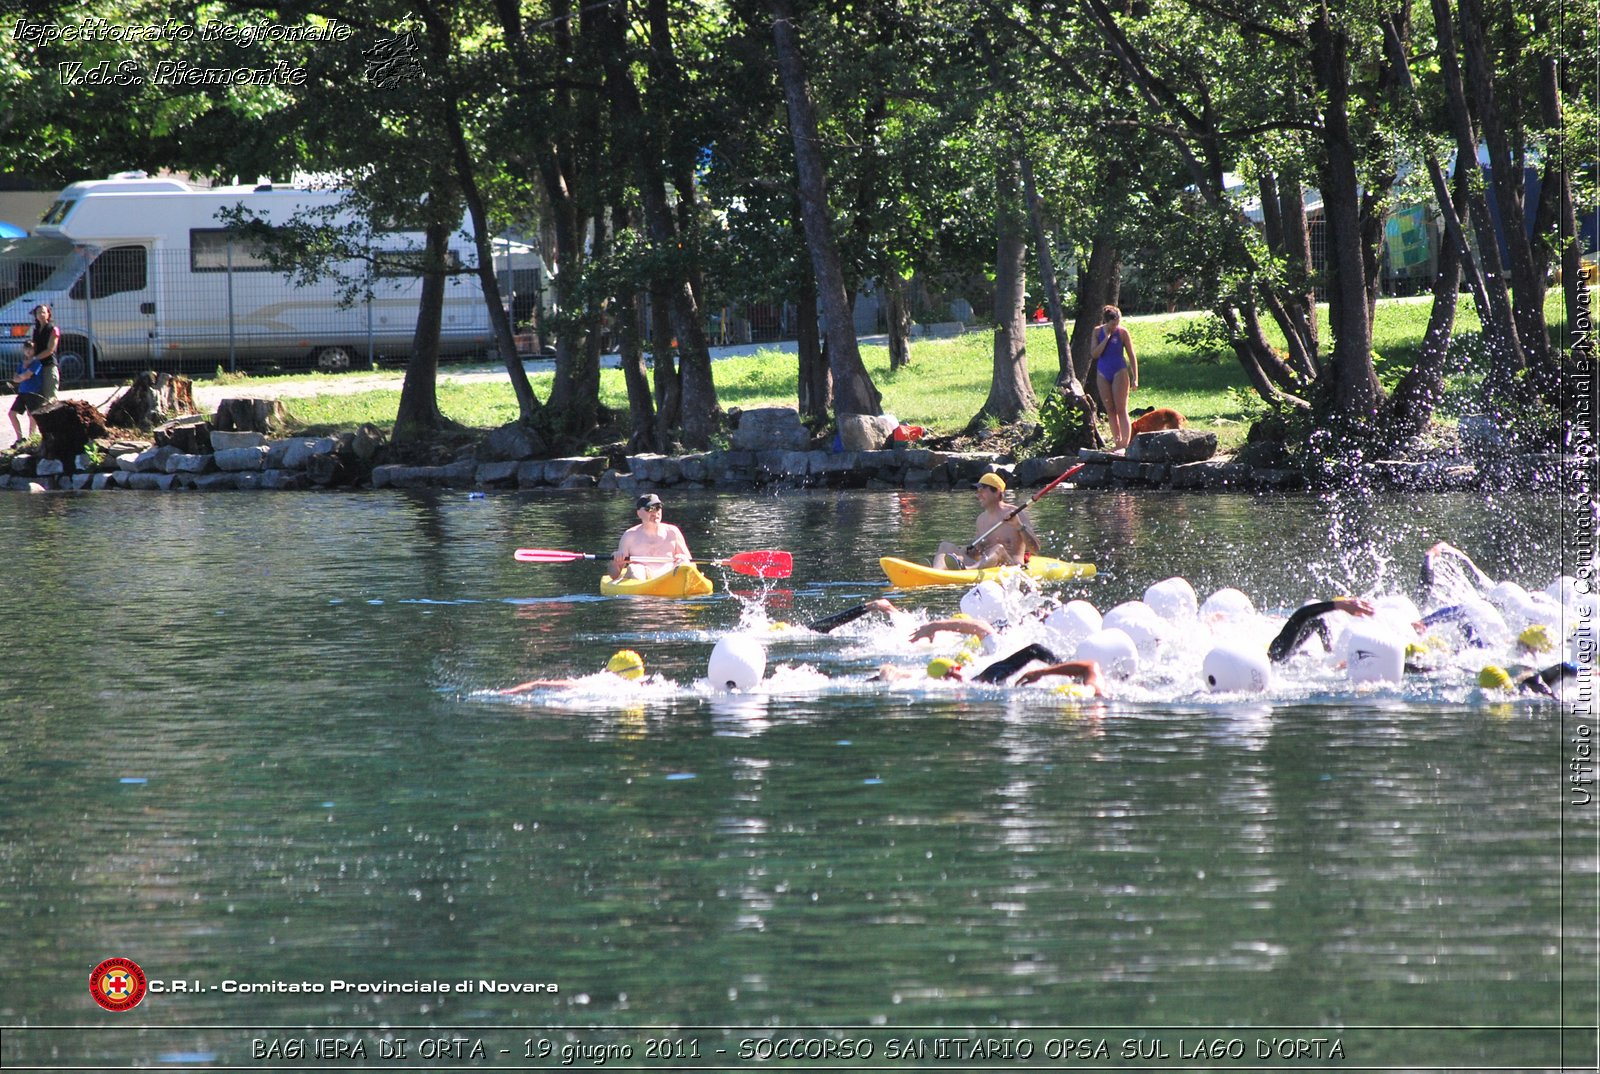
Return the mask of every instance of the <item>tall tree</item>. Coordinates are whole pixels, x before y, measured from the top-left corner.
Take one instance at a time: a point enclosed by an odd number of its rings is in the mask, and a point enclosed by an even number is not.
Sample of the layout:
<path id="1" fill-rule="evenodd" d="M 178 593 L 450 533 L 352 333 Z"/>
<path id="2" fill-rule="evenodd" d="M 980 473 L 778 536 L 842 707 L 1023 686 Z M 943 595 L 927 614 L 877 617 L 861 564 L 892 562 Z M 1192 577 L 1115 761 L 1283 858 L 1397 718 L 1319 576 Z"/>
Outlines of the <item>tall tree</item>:
<path id="1" fill-rule="evenodd" d="M 807 244 L 817 282 L 817 289 L 826 323 L 826 342 L 836 413 L 875 415 L 882 413 L 881 396 L 862 362 L 856 339 L 851 308 L 833 232 L 833 215 L 828 203 L 826 170 L 819 140 L 817 121 L 810 95 L 795 17 L 790 0 L 770 0 L 773 39 L 779 74 L 786 101 L 795 155 L 798 189 Z"/>

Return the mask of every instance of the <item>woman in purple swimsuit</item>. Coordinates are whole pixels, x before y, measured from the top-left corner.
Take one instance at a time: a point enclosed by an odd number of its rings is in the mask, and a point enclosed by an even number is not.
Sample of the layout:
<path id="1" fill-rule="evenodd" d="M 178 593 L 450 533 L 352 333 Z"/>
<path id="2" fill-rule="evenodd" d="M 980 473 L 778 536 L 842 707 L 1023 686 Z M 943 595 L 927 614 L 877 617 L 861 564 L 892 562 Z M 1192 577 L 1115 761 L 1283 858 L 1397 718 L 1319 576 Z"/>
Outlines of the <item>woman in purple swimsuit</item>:
<path id="1" fill-rule="evenodd" d="M 1091 353 L 1096 362 L 1099 393 L 1107 409 L 1115 450 L 1124 450 L 1131 440 L 1132 434 L 1128 405 L 1129 392 L 1138 388 L 1138 372 L 1136 355 L 1128 332 L 1121 324 L 1121 312 L 1116 306 L 1106 305 L 1103 310 L 1103 324 L 1097 328 L 1095 341 Z"/>

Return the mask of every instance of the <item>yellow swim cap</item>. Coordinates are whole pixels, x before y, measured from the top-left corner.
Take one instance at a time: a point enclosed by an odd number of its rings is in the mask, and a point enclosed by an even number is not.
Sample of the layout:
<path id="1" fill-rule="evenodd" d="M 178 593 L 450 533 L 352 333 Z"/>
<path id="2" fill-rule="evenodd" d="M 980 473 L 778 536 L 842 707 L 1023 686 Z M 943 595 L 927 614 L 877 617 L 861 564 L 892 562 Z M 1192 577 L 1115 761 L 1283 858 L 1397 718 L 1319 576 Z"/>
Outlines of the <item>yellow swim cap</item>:
<path id="1" fill-rule="evenodd" d="M 621 650 L 611 657 L 607 665 L 607 670 L 626 679 L 635 680 L 642 679 L 646 673 L 642 659 L 638 653 L 632 650 Z"/>
<path id="2" fill-rule="evenodd" d="M 927 673 L 930 678 L 937 679 L 943 679 L 949 677 L 958 677 L 961 670 L 961 665 L 950 657 L 936 657 L 928 664 Z"/>
<path id="3" fill-rule="evenodd" d="M 1478 685 L 1484 689 L 1501 689 L 1510 688 L 1513 684 L 1511 677 L 1507 671 L 1500 667 L 1491 665 L 1483 668 L 1480 672 L 1478 678 Z"/>
<path id="4" fill-rule="evenodd" d="M 1527 627 L 1520 634 L 1518 640 L 1520 646 L 1528 651 L 1537 653 L 1555 648 L 1549 628 L 1543 624 L 1535 624 Z"/>

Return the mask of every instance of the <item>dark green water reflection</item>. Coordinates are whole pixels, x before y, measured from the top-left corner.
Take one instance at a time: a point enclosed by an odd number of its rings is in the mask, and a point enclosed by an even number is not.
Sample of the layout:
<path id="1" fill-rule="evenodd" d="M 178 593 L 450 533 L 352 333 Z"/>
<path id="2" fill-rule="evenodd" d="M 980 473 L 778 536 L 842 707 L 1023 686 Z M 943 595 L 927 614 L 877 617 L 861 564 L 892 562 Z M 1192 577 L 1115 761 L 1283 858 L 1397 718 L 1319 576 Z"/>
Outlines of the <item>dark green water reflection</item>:
<path id="1" fill-rule="evenodd" d="M 1561 710 L 1390 694 L 1235 707 L 1192 696 L 1082 710 L 1001 695 L 813 687 L 752 701 L 664 688 L 637 704 L 511 702 L 484 692 L 535 675 L 587 674 L 624 645 L 642 651 L 651 670 L 687 686 L 743 607 L 725 594 L 694 604 L 600 600 L 593 565 L 529 567 L 510 559 L 518 544 L 605 552 L 632 515 L 623 496 L 468 498 L 464 495 L 8 497 L 0 508 L 0 544 L 28 568 L 11 589 L 9 636 L 22 652 L 0 683 L 0 903 L 4 1025 L 318 1025 L 1485 1026 L 1437 1041 L 1422 1030 L 1368 1050 L 1555 1066 L 1559 1036 L 1512 1029 L 1593 1021 L 1593 813 L 1568 807 Z M 1067 494 L 1037 508 L 1051 549 L 1097 560 L 1103 575 L 1083 591 L 1104 609 L 1175 573 L 1201 591 L 1236 584 L 1269 608 L 1331 593 L 1411 588 L 1421 549 L 1442 538 L 1468 549 L 1489 572 L 1541 588 L 1562 567 L 1555 502 L 1534 497 L 1316 500 Z M 967 494 L 815 493 L 773 498 L 672 495 L 667 513 L 706 555 L 771 546 L 795 551 L 796 576 L 768 600 L 771 617 L 804 620 L 880 592 L 877 554 L 927 552 L 942 534 L 971 527 Z M 86 993 L 89 968 L 112 954 L 136 959 L 151 977 L 202 982 L 480 980 L 556 983 L 553 995 L 158 995 L 130 1015 L 104 1015 Z M 855 638 L 775 644 L 773 659 L 852 676 L 879 659 Z M 198 1031 L 182 1045 L 189 1062 L 244 1060 L 236 1033 Z M 125 1036 L 87 1044 L 110 1066 L 144 1054 Z M 32 1037 L 11 1036 L 6 1065 L 40 1060 Z M 937 593 L 907 603 L 951 609 L 958 594 Z"/>

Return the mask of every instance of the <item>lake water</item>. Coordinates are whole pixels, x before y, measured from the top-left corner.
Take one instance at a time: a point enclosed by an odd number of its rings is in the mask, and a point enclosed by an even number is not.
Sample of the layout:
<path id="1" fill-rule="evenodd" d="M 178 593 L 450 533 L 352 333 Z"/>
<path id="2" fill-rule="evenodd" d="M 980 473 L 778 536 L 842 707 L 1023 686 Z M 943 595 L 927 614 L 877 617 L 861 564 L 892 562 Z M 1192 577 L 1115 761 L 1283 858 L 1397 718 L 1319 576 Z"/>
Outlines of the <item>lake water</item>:
<path id="1" fill-rule="evenodd" d="M 260 1066 L 341 1068 L 339 1050 L 404 1069 L 753 1068 L 799 1053 L 815 1068 L 867 1068 L 1016 1069 L 1304 1067 L 1454 1069 L 1589 1067 L 1595 1053 L 1595 811 L 1572 800 L 1568 765 L 1593 724 L 1569 704 L 1486 698 L 1467 674 L 1369 690 L 1311 671 L 1258 698 L 1212 698 L 1193 675 L 1201 629 L 1174 639 L 1185 658 L 1085 703 L 1049 691 L 864 681 L 881 662 L 918 669 L 930 652 L 905 640 L 916 621 L 955 610 L 959 589 L 895 595 L 903 616 L 866 618 L 827 637 L 770 625 L 811 619 L 883 593 L 879 554 L 926 555 L 941 537 L 970 533 L 971 493 L 668 494 L 666 515 L 704 556 L 771 547 L 794 552 L 794 577 L 769 584 L 717 571 L 718 595 L 691 603 L 599 598 L 597 564 L 519 565 L 518 545 L 606 553 L 633 518 L 631 496 L 422 494 L 14 495 L 0 500 L 0 542 L 14 565 L 6 623 L 14 654 L 0 688 L 1 1065 L 15 1069 Z M 1034 508 L 1047 552 L 1096 561 L 1100 576 L 1059 590 L 1109 608 L 1176 574 L 1202 595 L 1227 584 L 1278 612 L 1326 595 L 1415 592 L 1421 551 L 1442 538 L 1468 551 L 1489 574 L 1540 589 L 1565 568 L 1555 495 L 1282 497 L 1060 492 Z M 753 695 L 717 694 L 699 680 L 715 639 L 734 628 L 765 632 L 770 681 Z M 113 955 L 134 960 L 161 990 L 127 1013 L 102 1012 L 85 987 L 94 966 Z M 512 698 L 492 692 L 531 677 L 589 676 L 618 648 L 637 649 L 653 676 L 642 688 L 589 683 Z M 976 1062 L 958 1039 L 1010 1041 Z"/>

